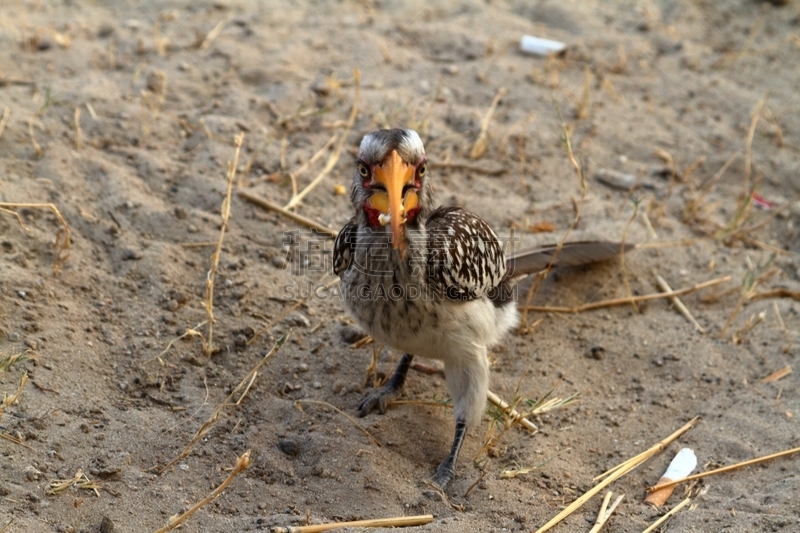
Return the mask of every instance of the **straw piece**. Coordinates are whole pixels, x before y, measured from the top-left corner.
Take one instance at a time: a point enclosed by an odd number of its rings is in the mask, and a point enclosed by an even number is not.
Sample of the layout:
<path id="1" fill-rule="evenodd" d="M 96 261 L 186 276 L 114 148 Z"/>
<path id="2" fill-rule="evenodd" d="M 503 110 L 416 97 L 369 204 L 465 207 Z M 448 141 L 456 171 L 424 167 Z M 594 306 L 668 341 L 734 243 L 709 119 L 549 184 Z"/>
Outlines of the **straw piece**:
<path id="1" fill-rule="evenodd" d="M 181 515 L 170 517 L 168 524 L 164 527 L 157 530 L 153 533 L 165 533 L 178 527 L 189 517 L 202 507 L 217 498 L 233 480 L 237 476 L 250 466 L 251 461 L 250 458 L 250 450 L 247 450 L 242 456 L 238 457 L 236 462 L 228 477 L 213 491 L 190 509 Z"/>
<path id="2" fill-rule="evenodd" d="M 201 426 L 196 432 L 191 441 L 187 444 L 179 455 L 163 467 L 156 471 L 160 475 L 173 465 L 190 454 L 194 444 L 200 440 L 211 431 L 222 414 L 223 410 L 230 407 L 239 405 L 249 390 L 257 375 L 258 371 L 264 363 L 274 355 L 287 340 L 291 332 L 291 330 L 275 341 L 272 348 L 235 388 L 231 392 L 215 411 Z M 246 386 L 246 387 L 237 400 L 232 402 L 235 395 Z"/>
<path id="3" fill-rule="evenodd" d="M 538 432 L 538 428 L 536 425 L 525 418 L 517 410 L 510 407 L 510 405 L 503 400 L 497 395 L 491 391 L 487 391 L 487 395 L 488 399 L 491 403 L 499 408 L 512 418 L 520 422 L 524 426 L 533 432 Z"/>
<path id="4" fill-rule="evenodd" d="M 7 105 L 4 109 L 4 111 L 2 119 L 0 119 L 0 137 L 1 137 L 10 117 L 11 108 Z"/>
<path id="5" fill-rule="evenodd" d="M 474 160 L 480 158 L 483 154 L 488 145 L 488 128 L 492 117 L 501 99 L 507 91 L 506 87 L 501 87 L 495 96 L 487 112 L 482 121 L 480 131 L 471 151 L 470 158 Z"/>
<path id="6" fill-rule="evenodd" d="M 596 521 L 589 533 L 598 533 L 602 528 L 620 503 L 624 499 L 625 495 L 623 494 L 617 497 L 613 504 L 608 508 L 608 504 L 613 493 L 610 490 L 605 496 L 600 508 Z"/>
<path id="7" fill-rule="evenodd" d="M 599 477 L 608 476 L 604 480 L 578 498 L 542 527 L 535 532 L 542 533 L 552 528 L 585 504 L 591 498 L 617 479 L 628 473 L 662 450 L 669 444 L 691 428 L 700 417 L 695 417 L 686 424 L 669 436 L 645 451 L 619 465 L 608 471 Z"/>
<path id="8" fill-rule="evenodd" d="M 688 309 L 677 296 L 672 296 L 670 300 L 677 310 L 690 322 L 695 326 L 696 330 L 701 333 L 705 333 L 705 329 L 701 327 Z M 673 292 L 673 290 L 664 278 L 663 278 L 654 270 L 653 272 L 658 284 L 663 291 L 668 292 Z"/>
<path id="9" fill-rule="evenodd" d="M 424 525 L 434 521 L 433 515 L 417 515 L 411 516 L 377 519 L 373 519 L 334 523 L 303 526 L 273 527 L 270 533 L 316 533 L 346 527 L 404 527 Z"/>
<path id="10" fill-rule="evenodd" d="M 772 382 L 777 381 L 791 374 L 793 369 L 788 365 L 772 373 L 761 380 L 760 379 L 760 383 L 768 383 Z"/>
<path id="11" fill-rule="evenodd" d="M 675 514 L 690 502 L 690 498 L 687 498 L 684 500 L 654 523 L 642 533 L 650 533 L 654 531 L 658 527 Z"/>
<path id="12" fill-rule="evenodd" d="M 281 206 L 263 198 L 257 196 L 245 191 L 239 191 L 238 195 L 244 199 L 267 210 L 274 211 L 291 219 L 305 226 L 316 230 L 323 234 L 334 238 L 338 235 L 338 231 L 330 229 L 318 222 L 288 210 Z"/>
<path id="13" fill-rule="evenodd" d="M 800 447 L 780 452 L 738 463 L 728 466 L 678 479 L 655 487 L 648 487 L 646 490 L 650 492 L 689 481 L 738 469 L 747 466 L 794 454 L 800 452 Z"/>
<path id="14" fill-rule="evenodd" d="M 711 286 L 730 281 L 731 277 L 730 275 L 707 281 L 693 286 L 668 292 L 628 297 L 589 303 L 583 305 L 572 307 L 544 306 L 519 306 L 520 310 L 547 312 L 570 313 L 578 313 L 599 308 L 617 306 L 630 304 L 632 300 L 638 302 L 664 298 L 668 298 L 693 292 L 707 288 Z"/>
<path id="15" fill-rule="evenodd" d="M 204 304 L 207 315 L 207 338 L 203 339 L 203 347 L 206 356 L 210 357 L 214 352 L 213 337 L 213 325 L 215 321 L 213 312 L 214 292 L 214 286 L 225 234 L 229 223 L 231 208 L 231 195 L 240 153 L 244 137 L 243 132 L 236 136 L 234 141 L 236 147 L 233 161 L 228 163 L 227 182 L 226 193 L 221 206 L 221 226 L 216 248 L 211 257 L 211 266 L 207 274 L 205 286 L 205 300 Z"/>
<path id="16" fill-rule="evenodd" d="M 360 95 L 360 71 L 356 68 L 354 72 L 355 86 L 355 94 L 353 106 L 346 126 L 334 150 L 323 169 L 314 180 L 299 193 L 291 198 L 291 199 L 283 208 L 287 210 L 294 207 L 321 182 L 323 178 L 329 174 L 338 161 L 341 151 L 354 124 L 358 111 L 358 107 Z"/>

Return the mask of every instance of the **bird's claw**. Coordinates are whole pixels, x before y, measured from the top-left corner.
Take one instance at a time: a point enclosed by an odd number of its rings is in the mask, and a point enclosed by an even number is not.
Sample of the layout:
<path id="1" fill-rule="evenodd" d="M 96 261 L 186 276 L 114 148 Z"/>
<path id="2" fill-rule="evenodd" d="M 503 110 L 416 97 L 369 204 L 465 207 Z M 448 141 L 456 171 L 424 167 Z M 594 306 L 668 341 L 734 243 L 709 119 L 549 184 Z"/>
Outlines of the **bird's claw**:
<path id="1" fill-rule="evenodd" d="M 390 402 L 399 395 L 399 390 L 391 385 L 387 384 L 373 391 L 363 398 L 358 407 L 358 413 L 360 418 L 365 416 L 377 408 L 380 414 L 385 414 Z"/>
<path id="2" fill-rule="evenodd" d="M 437 470 L 432 479 L 432 483 L 439 487 L 443 492 L 455 478 L 455 471 L 454 466 L 447 463 L 447 461 L 438 466 Z"/>

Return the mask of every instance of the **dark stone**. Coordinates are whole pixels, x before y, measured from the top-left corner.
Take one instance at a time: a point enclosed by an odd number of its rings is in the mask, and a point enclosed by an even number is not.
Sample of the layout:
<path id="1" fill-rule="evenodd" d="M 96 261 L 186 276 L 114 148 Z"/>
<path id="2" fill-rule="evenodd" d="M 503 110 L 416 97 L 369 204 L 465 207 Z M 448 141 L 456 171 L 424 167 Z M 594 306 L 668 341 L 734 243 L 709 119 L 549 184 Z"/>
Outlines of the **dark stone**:
<path id="1" fill-rule="evenodd" d="M 285 454 L 290 457 L 296 457 L 301 452 L 299 445 L 295 442 L 291 440 L 285 439 L 281 439 L 278 443 L 279 449 Z"/>

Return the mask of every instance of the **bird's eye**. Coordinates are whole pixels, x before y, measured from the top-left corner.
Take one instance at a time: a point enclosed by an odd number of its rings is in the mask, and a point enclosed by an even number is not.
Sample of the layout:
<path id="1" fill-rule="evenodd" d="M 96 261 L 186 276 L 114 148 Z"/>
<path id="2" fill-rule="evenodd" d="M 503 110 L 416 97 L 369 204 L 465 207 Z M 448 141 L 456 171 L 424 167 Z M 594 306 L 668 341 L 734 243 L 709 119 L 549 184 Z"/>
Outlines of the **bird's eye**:
<path id="1" fill-rule="evenodd" d="M 425 177 L 425 176 L 427 172 L 427 164 L 428 163 L 424 162 L 419 166 L 418 171 L 418 176 L 421 178 Z"/>
<path id="2" fill-rule="evenodd" d="M 369 168 L 364 164 L 359 162 L 357 166 L 359 174 L 362 178 L 366 178 L 369 177 L 370 173 Z"/>

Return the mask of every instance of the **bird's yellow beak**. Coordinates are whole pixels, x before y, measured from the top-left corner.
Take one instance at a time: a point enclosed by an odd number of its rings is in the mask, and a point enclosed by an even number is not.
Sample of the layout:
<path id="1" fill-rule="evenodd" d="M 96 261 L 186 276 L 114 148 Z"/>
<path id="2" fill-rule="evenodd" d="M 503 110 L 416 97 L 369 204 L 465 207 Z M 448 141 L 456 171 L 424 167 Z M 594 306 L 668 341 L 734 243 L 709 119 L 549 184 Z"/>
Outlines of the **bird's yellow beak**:
<path id="1" fill-rule="evenodd" d="M 408 185 L 414 185 L 415 167 L 403 161 L 397 151 L 393 150 L 374 170 L 373 183 L 382 185 L 386 192 L 379 191 L 373 194 L 370 199 L 370 205 L 381 213 L 381 224 L 386 224 L 387 218 L 392 232 L 393 240 L 392 245 L 395 250 L 399 248 L 401 259 L 405 254 L 405 243 L 404 225 L 406 221 L 406 213 L 417 206 L 418 200 L 416 191 L 413 187 L 404 195 L 404 188 Z"/>

